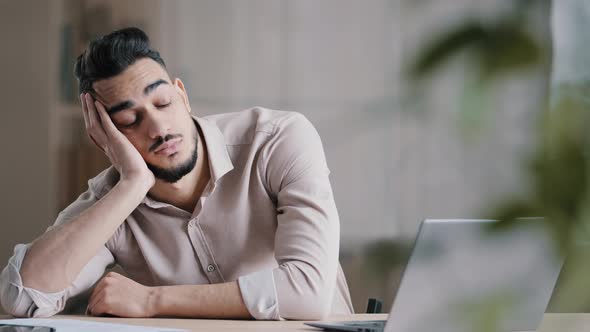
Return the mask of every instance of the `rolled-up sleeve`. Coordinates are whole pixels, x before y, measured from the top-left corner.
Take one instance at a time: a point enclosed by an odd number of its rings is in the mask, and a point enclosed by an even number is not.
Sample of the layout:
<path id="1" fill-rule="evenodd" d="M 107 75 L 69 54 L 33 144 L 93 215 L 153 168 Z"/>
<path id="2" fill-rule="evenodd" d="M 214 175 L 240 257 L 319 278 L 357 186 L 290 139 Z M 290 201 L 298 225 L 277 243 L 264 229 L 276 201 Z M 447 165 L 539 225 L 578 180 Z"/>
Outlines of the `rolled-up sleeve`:
<path id="1" fill-rule="evenodd" d="M 68 299 L 88 289 L 102 276 L 106 267 L 114 262 L 114 257 L 105 245 L 99 251 L 82 270 L 71 285 L 62 291 L 51 293 L 45 293 L 23 285 L 20 273 L 22 263 L 31 244 L 17 244 L 14 249 L 14 254 L 9 260 L 8 264 L 2 271 L 0 275 L 0 303 L 6 312 L 16 317 L 49 317 L 63 310 Z M 69 221 L 97 201 L 95 195 L 89 190 L 81 195 L 74 203 L 60 213 L 55 223 L 48 230 L 58 225 Z"/>
<path id="2" fill-rule="evenodd" d="M 242 297 L 249 312 L 255 320 L 278 320 L 281 318 L 279 314 L 275 283 L 274 281 L 273 270 L 269 269 L 256 272 L 239 278 L 238 282 Z"/>
<path id="3" fill-rule="evenodd" d="M 308 320 L 323 319 L 330 311 L 335 288 L 338 265 L 339 241 L 339 219 L 329 179 L 329 171 L 319 135 L 309 121 L 300 114 L 294 113 L 275 127 L 276 131 L 269 143 L 262 153 L 262 171 L 266 178 L 269 192 L 276 196 L 277 206 L 277 228 L 275 236 L 275 257 L 279 266 L 275 269 L 253 273 L 242 277 L 238 280 L 244 301 L 251 315 L 257 319 L 291 319 Z"/>

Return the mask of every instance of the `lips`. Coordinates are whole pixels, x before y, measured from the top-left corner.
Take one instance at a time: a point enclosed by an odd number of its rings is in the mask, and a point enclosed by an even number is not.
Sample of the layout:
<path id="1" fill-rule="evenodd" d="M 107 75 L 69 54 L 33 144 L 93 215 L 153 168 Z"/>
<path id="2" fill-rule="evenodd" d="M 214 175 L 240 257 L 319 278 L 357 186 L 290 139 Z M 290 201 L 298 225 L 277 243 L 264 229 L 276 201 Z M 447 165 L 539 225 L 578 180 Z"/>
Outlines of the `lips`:
<path id="1" fill-rule="evenodd" d="M 160 154 L 169 155 L 173 153 L 177 152 L 179 143 L 180 143 L 182 139 L 180 138 L 176 138 L 171 140 L 170 140 L 160 145 L 154 152 L 156 154 Z"/>

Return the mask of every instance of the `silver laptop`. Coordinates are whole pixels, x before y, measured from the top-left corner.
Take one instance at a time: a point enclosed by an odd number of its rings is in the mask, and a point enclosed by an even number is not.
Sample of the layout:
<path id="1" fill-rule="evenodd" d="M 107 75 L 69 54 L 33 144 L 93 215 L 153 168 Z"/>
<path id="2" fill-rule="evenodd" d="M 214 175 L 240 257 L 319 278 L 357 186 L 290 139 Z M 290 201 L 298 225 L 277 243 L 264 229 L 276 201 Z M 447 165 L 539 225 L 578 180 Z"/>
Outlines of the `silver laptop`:
<path id="1" fill-rule="evenodd" d="M 553 242 L 542 226 L 543 219 L 538 218 L 525 218 L 517 221 L 515 227 L 492 231 L 495 221 L 458 219 L 450 220 L 425 220 L 421 225 L 409 260 L 387 321 L 320 322 L 306 323 L 311 326 L 335 331 L 438 332 L 467 332 L 480 331 L 486 328 L 492 331 L 535 331 L 539 326 L 560 272 L 564 260 L 553 249 Z"/>

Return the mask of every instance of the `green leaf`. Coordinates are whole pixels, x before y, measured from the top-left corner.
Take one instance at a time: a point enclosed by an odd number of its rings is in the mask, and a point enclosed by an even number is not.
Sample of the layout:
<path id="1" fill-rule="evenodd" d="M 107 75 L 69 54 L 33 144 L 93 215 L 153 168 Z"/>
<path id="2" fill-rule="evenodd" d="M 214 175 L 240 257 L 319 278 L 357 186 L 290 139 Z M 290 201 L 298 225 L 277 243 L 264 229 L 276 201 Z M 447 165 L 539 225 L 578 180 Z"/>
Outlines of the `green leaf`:
<path id="1" fill-rule="evenodd" d="M 471 50 L 474 61 L 478 65 L 478 70 L 483 77 L 488 78 L 495 75 L 531 66 L 539 63 L 543 53 L 543 49 L 530 33 L 523 29 L 519 24 L 509 19 L 493 26 L 486 26 L 478 22 L 468 22 L 450 31 L 431 44 L 425 47 L 423 51 L 419 53 L 416 60 L 410 67 L 409 74 L 410 78 L 417 79 L 422 78 L 441 66 L 452 57 L 464 51 Z"/>
<path id="2" fill-rule="evenodd" d="M 527 32 L 517 25 L 511 24 L 504 24 L 493 28 L 486 34 L 487 38 L 482 40 L 477 49 L 480 57 L 480 73 L 485 77 L 489 77 L 526 68 L 540 63 L 543 51 L 541 47 L 535 39 Z"/>
<path id="3" fill-rule="evenodd" d="M 457 28 L 452 30 L 441 37 L 430 45 L 425 47 L 423 51 L 418 55 L 416 60 L 410 67 L 409 76 L 412 78 L 421 78 L 428 74 L 443 64 L 447 60 L 461 51 L 469 47 L 479 44 L 483 40 L 488 38 L 486 29 L 479 22 L 468 22 Z"/>

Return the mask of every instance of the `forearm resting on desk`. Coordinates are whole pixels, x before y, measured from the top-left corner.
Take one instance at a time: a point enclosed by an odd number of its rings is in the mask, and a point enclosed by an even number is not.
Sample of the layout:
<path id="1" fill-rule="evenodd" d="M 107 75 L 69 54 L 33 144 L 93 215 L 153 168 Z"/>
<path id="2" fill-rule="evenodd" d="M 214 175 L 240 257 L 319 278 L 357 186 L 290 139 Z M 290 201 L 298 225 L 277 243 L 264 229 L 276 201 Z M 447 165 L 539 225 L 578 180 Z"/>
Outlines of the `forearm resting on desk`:
<path id="1" fill-rule="evenodd" d="M 109 193 L 75 218 L 52 229 L 33 242 L 26 255 L 20 271 L 24 286 L 29 287 L 45 292 L 55 292 L 63 290 L 70 285 L 82 269 L 112 235 L 118 227 L 139 204 L 149 189 L 140 182 L 122 181 L 117 184 Z"/>
<path id="2" fill-rule="evenodd" d="M 98 283 L 89 300 L 88 313 L 94 315 L 108 314 L 123 317 L 154 317 L 158 316 L 173 317 L 206 318 L 247 319 L 251 317 L 242 299 L 239 287 L 237 282 L 231 282 L 220 284 L 190 285 L 160 286 L 151 287 L 145 286 L 117 273 L 110 272 Z"/>
<path id="3" fill-rule="evenodd" d="M 238 284 L 236 281 L 220 284 L 198 285 L 163 286 L 156 289 L 155 296 L 155 308 L 158 316 L 175 316 L 201 318 L 251 319 L 252 318 L 247 309 L 242 298 Z"/>

